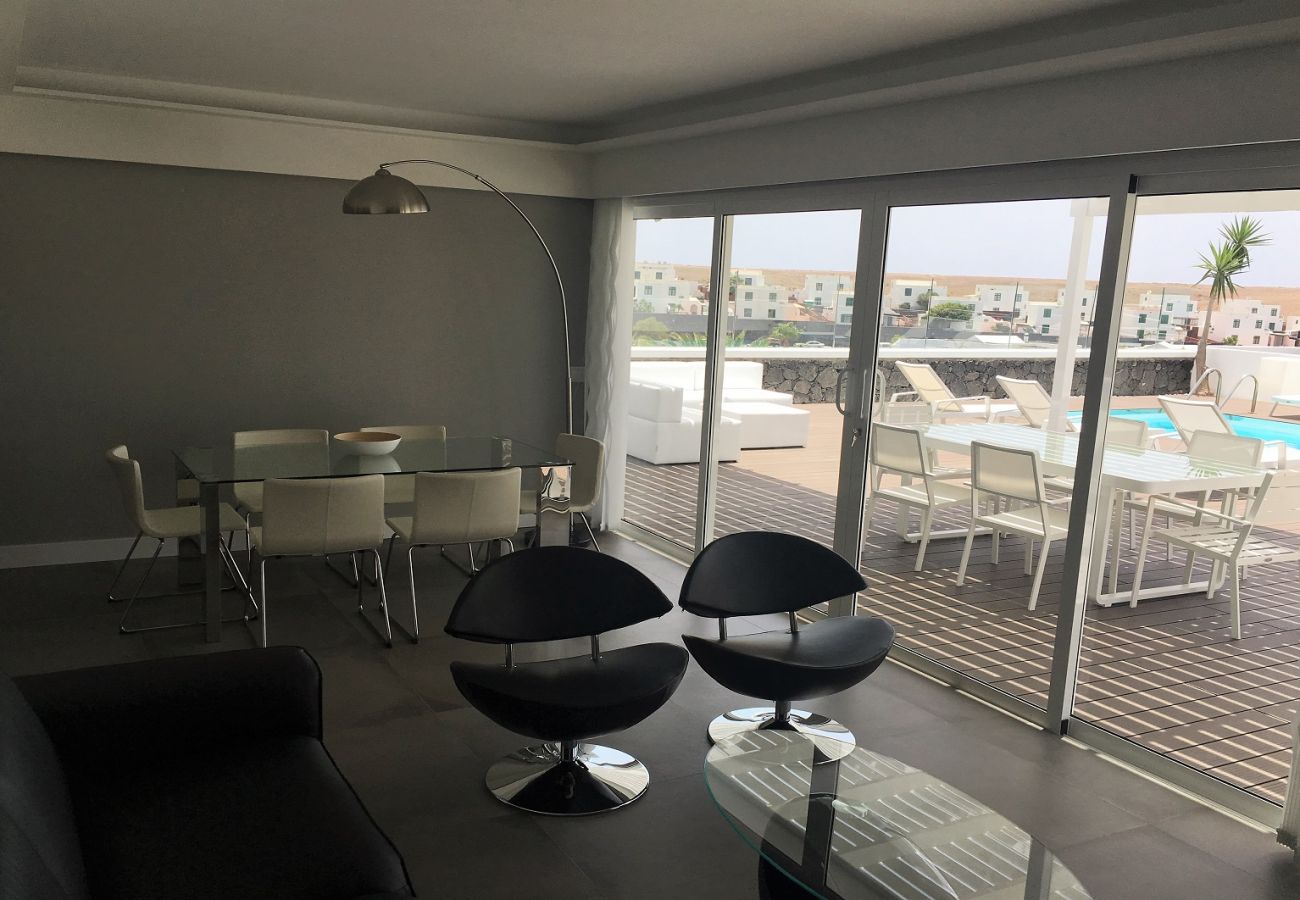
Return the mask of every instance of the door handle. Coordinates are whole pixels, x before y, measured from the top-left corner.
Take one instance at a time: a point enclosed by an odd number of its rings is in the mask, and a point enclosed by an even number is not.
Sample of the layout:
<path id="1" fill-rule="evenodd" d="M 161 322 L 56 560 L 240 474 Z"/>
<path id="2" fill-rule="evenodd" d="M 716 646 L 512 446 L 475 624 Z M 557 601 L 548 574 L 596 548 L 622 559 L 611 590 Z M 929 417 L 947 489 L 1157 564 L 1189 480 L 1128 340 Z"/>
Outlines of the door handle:
<path id="1" fill-rule="evenodd" d="M 842 394 L 843 384 L 847 375 L 851 370 L 847 367 L 839 371 L 836 382 L 834 398 L 835 407 L 841 415 L 846 415 L 846 410 L 843 403 Z"/>

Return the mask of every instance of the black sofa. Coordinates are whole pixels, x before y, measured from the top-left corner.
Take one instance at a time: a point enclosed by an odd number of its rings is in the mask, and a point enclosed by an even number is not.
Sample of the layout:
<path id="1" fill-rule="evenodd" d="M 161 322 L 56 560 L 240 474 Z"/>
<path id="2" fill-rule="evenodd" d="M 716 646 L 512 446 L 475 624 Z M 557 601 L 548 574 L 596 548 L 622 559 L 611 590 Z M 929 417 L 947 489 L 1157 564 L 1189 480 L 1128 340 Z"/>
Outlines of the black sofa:
<path id="1" fill-rule="evenodd" d="M 300 648 L 273 648 L 140 662 L 10 679 L 0 674 L 0 898 L 309 898 L 414 897 L 402 858 L 365 809 L 322 745 L 321 674 L 314 660 Z"/>

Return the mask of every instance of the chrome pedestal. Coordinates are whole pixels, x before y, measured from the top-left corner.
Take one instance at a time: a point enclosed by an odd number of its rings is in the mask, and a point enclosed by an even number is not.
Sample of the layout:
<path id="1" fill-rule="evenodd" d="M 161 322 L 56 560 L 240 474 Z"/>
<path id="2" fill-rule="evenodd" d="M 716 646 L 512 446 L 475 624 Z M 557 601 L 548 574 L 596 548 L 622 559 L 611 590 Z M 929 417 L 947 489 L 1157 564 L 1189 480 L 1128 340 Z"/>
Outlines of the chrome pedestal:
<path id="1" fill-rule="evenodd" d="M 616 749 L 594 744 L 567 742 L 528 747 L 513 753 L 491 766 L 486 775 L 486 786 L 497 799 L 517 808 L 544 815 L 577 816 L 605 812 L 631 803 L 644 793 L 649 783 L 649 773 L 645 766 L 633 757 Z"/>
<path id="2" fill-rule="evenodd" d="M 832 760 L 842 758 L 855 748 L 856 740 L 851 731 L 837 721 L 817 713 L 790 707 L 788 703 L 779 703 L 774 707 L 756 707 L 733 710 L 716 717 L 708 726 L 708 735 L 711 742 L 715 743 L 745 732 L 760 730 L 783 730 L 796 732 L 810 737 L 826 758 Z"/>

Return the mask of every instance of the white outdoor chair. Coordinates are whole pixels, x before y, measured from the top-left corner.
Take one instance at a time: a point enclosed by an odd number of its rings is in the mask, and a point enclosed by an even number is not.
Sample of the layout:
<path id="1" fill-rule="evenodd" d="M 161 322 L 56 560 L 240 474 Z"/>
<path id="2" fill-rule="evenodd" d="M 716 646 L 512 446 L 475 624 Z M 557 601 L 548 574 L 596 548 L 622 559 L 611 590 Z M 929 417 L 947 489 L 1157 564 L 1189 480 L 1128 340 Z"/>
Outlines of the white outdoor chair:
<path id="1" fill-rule="evenodd" d="M 1236 434 L 1233 428 L 1214 401 L 1198 400 L 1174 396 L 1159 396 L 1158 400 L 1183 442 L 1189 444 L 1193 433 L 1198 431 L 1215 432 L 1222 434 Z M 1283 469 L 1287 467 L 1287 444 L 1283 441 L 1265 441 L 1262 463 L 1266 467 Z"/>
<path id="2" fill-rule="evenodd" d="M 1184 570 L 1184 584 L 1191 584 L 1194 559 L 1198 555 L 1209 556 L 1211 564 L 1206 598 L 1212 599 L 1225 582 L 1229 585 L 1231 612 L 1231 633 L 1234 640 L 1241 639 L 1240 577 L 1239 570 L 1251 566 L 1300 561 L 1300 550 L 1282 546 L 1252 536 L 1254 524 L 1274 475 L 1268 472 L 1257 489 L 1245 514 L 1239 517 L 1208 506 L 1155 497 L 1149 499 L 1130 603 L 1135 608 L 1139 599 L 1148 541 L 1153 538 L 1187 550 L 1187 560 Z M 1152 521 L 1158 505 L 1181 507 L 1185 515 L 1193 519 L 1192 524 L 1173 524 L 1163 528 L 1152 528 Z"/>
<path id="3" fill-rule="evenodd" d="M 271 429 L 267 430 L 241 431 L 233 433 L 233 445 L 236 459 L 241 450 L 259 447 L 282 445 L 302 445 L 320 448 L 321 452 L 327 455 L 329 451 L 329 432 L 323 429 Z M 249 515 L 262 513 L 263 482 L 258 482 L 235 483 L 233 490 L 237 507 Z"/>
<path id="4" fill-rule="evenodd" d="M 197 538 L 203 534 L 202 510 L 197 506 L 187 506 L 149 509 L 145 507 L 141 470 L 138 462 L 131 458 L 125 444 L 109 449 L 106 455 L 118 484 L 127 514 L 137 529 L 136 537 L 119 566 L 107 593 L 109 602 L 128 601 L 119 626 L 120 633 L 132 633 L 204 624 L 200 621 L 144 627 L 127 627 L 128 618 L 136 601 L 202 593 L 202 589 L 194 591 L 168 591 L 146 595 L 141 592 L 166 541 L 172 539 Z M 129 598 L 116 597 L 113 593 L 142 538 L 146 536 L 158 541 L 146 570 Z M 245 520 L 228 504 L 221 503 L 219 511 L 221 533 L 245 532 Z M 247 582 L 235 562 L 225 539 L 220 537 L 219 553 L 228 571 L 245 593 L 249 594 Z"/>
<path id="5" fill-rule="evenodd" d="M 267 646 L 267 613 L 266 563 L 269 559 L 347 554 L 351 557 L 358 598 L 358 611 L 364 615 L 363 579 L 359 577 L 356 556 L 360 553 L 372 553 L 384 620 L 386 645 L 392 647 L 392 638 L 379 551 L 388 533 L 384 515 L 384 477 L 377 474 L 338 478 L 273 479 L 264 482 L 262 525 L 250 528 L 251 542 L 259 557 L 261 612 L 261 646 Z"/>
<path id="6" fill-rule="evenodd" d="M 1124 510 L 1129 512 L 1129 548 L 1133 550 L 1137 529 L 1133 517 L 1148 508 L 1150 501 L 1154 500 L 1154 512 L 1164 516 L 1167 526 L 1176 519 L 1197 524 L 1197 518 L 1185 511 L 1182 504 L 1190 502 L 1203 506 L 1209 503 L 1212 492 L 1206 491 L 1189 497 L 1125 498 L 1115 506 L 1112 528 L 1115 538 L 1114 549 L 1115 555 L 1112 561 L 1110 590 L 1115 593 L 1118 588 L 1118 556 Z M 1260 467 L 1265 444 L 1262 440 L 1208 431 L 1199 431 L 1191 434 L 1187 452 L 1188 457 L 1212 463 L 1225 463 L 1256 468 Z M 1238 500 L 1249 500 L 1255 493 L 1254 488 L 1220 490 L 1222 512 L 1234 515 Z M 1171 546 L 1166 543 L 1166 559 L 1170 557 Z"/>
<path id="7" fill-rule="evenodd" d="M 398 435 L 405 440 L 418 441 L 446 441 L 446 428 L 442 425 L 400 425 L 398 426 L 367 426 L 359 429 L 364 432 L 384 432 Z M 414 502 L 415 490 L 414 474 L 391 474 L 385 476 L 385 503 L 391 505 L 409 504 Z"/>
<path id="8" fill-rule="evenodd" d="M 1028 609 L 1035 609 L 1052 541 L 1065 537 L 1068 531 L 1068 509 L 1062 507 L 1071 499 L 1068 495 L 1051 501 L 1046 497 L 1037 457 L 1033 451 L 1010 449 L 974 441 L 971 446 L 972 470 L 970 499 L 971 519 L 956 581 L 958 587 L 963 584 L 977 528 L 984 527 L 992 531 L 992 563 L 998 565 L 1000 535 L 1005 532 L 1016 533 L 1025 537 L 1025 575 L 1031 574 L 1033 546 L 1035 540 L 1041 541 L 1040 555 L 1033 576 Z M 990 503 L 992 513 L 980 513 Z M 1003 500 L 1008 501 L 1009 509 L 1001 510 Z"/>
<path id="9" fill-rule="evenodd" d="M 999 375 L 995 378 L 1002 389 L 1013 402 L 1019 414 L 1031 427 L 1044 428 L 1048 425 L 1052 402 L 1051 397 L 1037 380 L 1029 379 L 1014 379 Z M 1066 418 L 1066 430 L 1072 432 L 1078 430 L 1074 423 Z"/>
<path id="10" fill-rule="evenodd" d="M 556 438 L 555 453 L 573 462 L 569 479 L 569 512 L 577 515 L 586 529 L 595 549 L 600 550 L 589 516 L 599 500 L 603 487 L 604 461 L 604 444 L 597 439 L 573 434 L 561 434 Z M 537 492 L 531 489 L 519 492 L 518 507 L 520 513 L 536 517 Z M 539 536 L 536 531 L 541 525 L 535 522 L 533 544 Z"/>
<path id="11" fill-rule="evenodd" d="M 948 388 L 929 364 L 896 361 L 895 364 L 913 390 L 895 393 L 890 398 L 890 403 L 898 403 L 902 398 L 912 396 L 929 405 L 935 422 L 951 416 L 977 417 L 985 421 L 991 421 L 994 417 L 1017 411 L 1014 403 L 992 403 L 988 395 L 978 395 L 958 397 Z"/>
<path id="12" fill-rule="evenodd" d="M 968 502 L 971 493 L 967 485 L 950 483 L 952 479 L 964 479 L 970 476 L 970 470 L 943 469 L 933 466 L 923 446 L 920 433 L 911 428 L 875 422 L 872 427 L 870 446 L 870 460 L 872 467 L 871 493 L 865 511 L 866 522 L 870 527 L 878 498 L 883 497 L 894 501 L 902 507 L 904 517 L 910 508 L 921 509 L 920 541 L 913 571 L 921 571 L 930 536 L 934 510 Z M 891 487 L 882 487 L 882 478 L 886 473 L 899 476 L 904 483 Z"/>
<path id="13" fill-rule="evenodd" d="M 479 542 L 504 541 L 514 550 L 513 537 L 519 529 L 519 504 L 521 473 L 519 467 L 491 471 L 448 473 L 421 473 L 414 475 L 414 510 L 412 516 L 388 518 L 388 524 L 394 533 L 389 546 L 390 557 L 393 541 L 399 537 L 407 546 L 412 614 L 412 640 L 418 642 L 419 634 L 413 554 L 415 548 L 437 546 L 445 553 L 446 545 L 465 544 L 469 554 L 468 574 L 472 576 L 479 571 L 474 558 L 473 544 Z"/>

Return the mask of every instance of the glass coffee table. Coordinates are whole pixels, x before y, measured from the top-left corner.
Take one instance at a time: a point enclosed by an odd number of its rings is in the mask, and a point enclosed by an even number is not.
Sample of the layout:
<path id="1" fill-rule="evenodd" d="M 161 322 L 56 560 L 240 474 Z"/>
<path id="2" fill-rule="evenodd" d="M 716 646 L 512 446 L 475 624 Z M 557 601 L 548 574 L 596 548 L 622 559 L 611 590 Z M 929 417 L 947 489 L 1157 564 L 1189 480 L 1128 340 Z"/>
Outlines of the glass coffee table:
<path id="1" fill-rule="evenodd" d="M 910 900 L 1089 900 L 1090 894 L 1042 843 L 991 809 L 936 778 L 892 758 L 859 747 L 832 755 L 808 738 L 793 732 L 757 731 L 719 741 L 708 753 L 704 775 L 710 794 L 727 821 L 760 856 L 759 891 L 761 897 L 821 897 L 830 900 L 878 900 L 883 897 Z"/>

